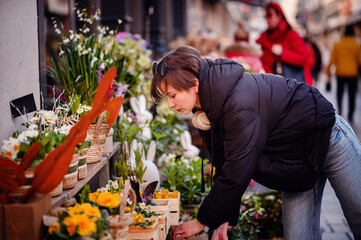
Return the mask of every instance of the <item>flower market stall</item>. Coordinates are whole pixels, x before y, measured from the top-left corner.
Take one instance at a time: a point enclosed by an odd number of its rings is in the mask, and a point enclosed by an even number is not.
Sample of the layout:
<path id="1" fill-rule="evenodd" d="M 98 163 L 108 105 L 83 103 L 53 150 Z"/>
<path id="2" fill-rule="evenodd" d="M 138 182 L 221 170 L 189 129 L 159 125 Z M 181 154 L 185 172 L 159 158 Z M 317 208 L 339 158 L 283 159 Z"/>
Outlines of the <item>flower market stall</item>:
<path id="1" fill-rule="evenodd" d="M 139 36 L 95 24 L 100 18 L 100 11 L 90 14 L 77 8 L 76 13 L 82 25 L 78 31 L 66 30 L 61 22 L 54 21 L 53 25 L 60 39 L 58 57 L 51 59 L 48 75 L 56 84 L 50 88 L 45 102 L 48 106 L 38 110 L 25 122 L 26 131 L 16 132 L 1 144 L 0 167 L 0 239 L 169 239 L 172 234 L 171 229 L 179 223 L 196 217 L 199 205 L 211 188 L 211 171 L 205 171 L 205 191 L 202 191 L 201 168 L 212 169 L 207 159 L 199 157 L 200 149 L 193 145 L 188 124 L 175 110 L 169 109 L 166 102 L 154 105 L 149 96 L 151 73 L 152 52 L 146 41 Z M 278 192 L 244 198 L 238 226 L 229 230 L 229 239 L 265 238 L 279 236 L 279 211 L 274 212 L 274 207 L 281 207 Z M 198 239 L 204 239 L 204 232 Z"/>

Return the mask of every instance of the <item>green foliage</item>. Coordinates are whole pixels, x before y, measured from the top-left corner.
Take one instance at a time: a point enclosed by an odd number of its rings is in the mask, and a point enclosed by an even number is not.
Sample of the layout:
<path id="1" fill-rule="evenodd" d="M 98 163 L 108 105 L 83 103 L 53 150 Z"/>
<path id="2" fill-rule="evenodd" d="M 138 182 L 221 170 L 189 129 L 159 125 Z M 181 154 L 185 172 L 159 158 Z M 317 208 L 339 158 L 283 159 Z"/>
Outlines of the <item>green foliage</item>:
<path id="1" fill-rule="evenodd" d="M 281 206 L 281 192 L 277 191 L 270 191 L 272 192 L 261 193 L 242 198 L 241 210 L 239 218 L 238 225 L 228 230 L 228 238 L 236 240 L 241 239 L 262 239 L 283 238 L 282 204 Z"/>
<path id="2" fill-rule="evenodd" d="M 113 168 L 114 166 L 114 172 L 115 176 L 120 177 L 124 180 L 128 180 L 129 170 L 130 170 L 128 165 L 127 162 L 126 152 L 124 151 L 123 151 L 120 156 L 120 160 L 118 161 L 114 161 Z"/>
<path id="3" fill-rule="evenodd" d="M 122 143 L 127 142 L 131 143 L 134 139 L 139 140 L 140 140 L 138 137 L 142 130 L 138 125 L 132 124 L 132 120 L 127 118 L 129 117 L 122 116 L 120 120 L 121 121 L 116 122 L 113 127 L 114 131 L 113 139 L 114 141 Z"/>
<path id="4" fill-rule="evenodd" d="M 201 192 L 201 175 L 202 159 L 199 157 L 186 158 L 183 156 L 177 159 L 175 155 L 167 155 L 172 157 L 166 157 L 163 161 L 163 165 L 165 168 L 162 174 L 165 176 L 165 180 L 162 182 L 161 186 L 172 191 L 176 190 L 181 192 L 181 205 L 190 204 L 199 204 L 203 198 L 206 194 Z"/>
<path id="5" fill-rule="evenodd" d="M 89 198 L 90 190 L 90 186 L 86 183 L 84 186 L 80 195 L 80 203 L 82 204 L 86 202 L 90 202 Z"/>
<path id="6" fill-rule="evenodd" d="M 139 183 L 142 183 L 142 180 L 145 172 L 147 168 L 148 167 L 143 167 L 142 157 L 144 153 L 144 150 L 138 146 L 138 147 L 135 151 L 134 149 L 135 158 L 136 168 L 134 170 L 134 175 Z"/>
<path id="7" fill-rule="evenodd" d="M 41 160 L 45 158 L 52 150 L 60 145 L 67 139 L 67 136 L 63 134 L 54 132 L 55 131 L 51 131 L 45 136 L 43 135 L 41 139 L 40 138 L 40 136 L 31 138 L 29 137 L 27 138 L 28 142 L 22 142 L 19 147 L 19 151 L 15 159 L 16 162 L 20 162 L 22 158 L 23 158 L 25 154 L 31 147 L 34 143 L 40 140 L 40 148 L 39 152 L 36 159 L 31 166 L 32 167 L 34 168 L 38 166 Z"/>

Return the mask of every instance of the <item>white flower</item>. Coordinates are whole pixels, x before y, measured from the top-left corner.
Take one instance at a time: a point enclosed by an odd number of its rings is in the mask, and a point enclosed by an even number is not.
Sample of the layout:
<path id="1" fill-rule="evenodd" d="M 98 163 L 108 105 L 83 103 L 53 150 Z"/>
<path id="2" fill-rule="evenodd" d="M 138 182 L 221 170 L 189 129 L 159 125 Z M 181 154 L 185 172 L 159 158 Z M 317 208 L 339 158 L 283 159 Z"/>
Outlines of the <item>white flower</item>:
<path id="1" fill-rule="evenodd" d="M 13 159 L 15 159 L 17 154 L 19 150 L 20 142 L 18 139 L 10 137 L 9 140 L 3 140 L 3 145 L 1 148 L 1 152 L 8 156 L 9 157 Z"/>
<path id="2" fill-rule="evenodd" d="M 90 30 L 89 28 L 85 28 L 83 31 L 83 33 L 87 33 L 91 31 Z"/>
<path id="3" fill-rule="evenodd" d="M 113 181 L 112 183 L 112 187 L 115 189 L 118 189 L 119 186 L 117 181 Z"/>
<path id="4" fill-rule="evenodd" d="M 109 31 L 109 34 L 112 35 L 114 34 L 114 30 Z"/>
<path id="5" fill-rule="evenodd" d="M 38 129 L 38 126 L 35 124 L 33 124 L 29 126 L 28 129 L 29 130 L 34 131 Z"/>
<path id="6" fill-rule="evenodd" d="M 62 125 L 60 129 L 58 128 L 57 127 L 56 132 L 58 132 L 62 134 L 67 135 L 69 134 L 72 127 L 72 125 Z"/>
<path id="7" fill-rule="evenodd" d="M 104 62 L 103 64 L 102 62 L 99 66 L 100 71 L 101 70 L 104 70 L 105 68 Z"/>
<path id="8" fill-rule="evenodd" d="M 128 197 L 127 202 L 127 203 L 131 205 L 132 203 L 132 202 Z"/>
<path id="9" fill-rule="evenodd" d="M 65 53 L 64 52 L 62 49 L 59 53 L 59 56 L 61 56 Z"/>
<path id="10" fill-rule="evenodd" d="M 61 31 L 57 28 L 56 27 L 55 31 L 59 36 L 61 33 Z"/>
<path id="11" fill-rule="evenodd" d="M 141 202 L 140 204 L 139 202 L 139 206 L 142 210 L 146 207 L 145 203 Z"/>
<path id="12" fill-rule="evenodd" d="M 110 187 L 109 183 L 108 185 L 107 183 L 105 187 L 107 188 L 108 191 L 112 190 L 110 188 Z"/>
<path id="13" fill-rule="evenodd" d="M 84 55 L 88 54 L 88 50 L 84 50 L 82 53 L 82 55 Z"/>
<path id="14" fill-rule="evenodd" d="M 173 129 L 173 133 L 175 134 L 179 134 L 178 130 L 177 129 Z"/>
<path id="15" fill-rule="evenodd" d="M 95 62 L 99 59 L 95 57 L 94 57 L 91 62 L 91 67 L 93 67 Z"/>
<path id="16" fill-rule="evenodd" d="M 78 114 L 80 114 L 84 112 L 85 111 L 81 108 L 78 108 L 77 111 Z"/>
<path id="17" fill-rule="evenodd" d="M 122 22 L 122 20 L 120 19 L 118 19 L 118 24 L 121 24 Z"/>
<path id="18" fill-rule="evenodd" d="M 63 40 L 63 43 L 66 44 L 70 42 L 71 41 L 67 38 Z"/>
<path id="19" fill-rule="evenodd" d="M 24 135 L 27 137 L 37 137 L 38 135 L 38 131 L 36 130 L 28 130 L 24 132 Z"/>
<path id="20" fill-rule="evenodd" d="M 19 134 L 18 139 L 20 142 L 25 142 L 26 144 L 27 140 L 27 137 L 25 136 L 25 132 L 21 132 L 23 133 Z"/>
<path id="21" fill-rule="evenodd" d="M 74 34 L 72 34 L 69 36 L 70 40 L 73 40 L 74 38 Z"/>
<path id="22" fill-rule="evenodd" d="M 34 123 L 38 123 L 40 119 L 39 117 L 32 117 L 29 122 L 29 123 L 34 124 Z"/>

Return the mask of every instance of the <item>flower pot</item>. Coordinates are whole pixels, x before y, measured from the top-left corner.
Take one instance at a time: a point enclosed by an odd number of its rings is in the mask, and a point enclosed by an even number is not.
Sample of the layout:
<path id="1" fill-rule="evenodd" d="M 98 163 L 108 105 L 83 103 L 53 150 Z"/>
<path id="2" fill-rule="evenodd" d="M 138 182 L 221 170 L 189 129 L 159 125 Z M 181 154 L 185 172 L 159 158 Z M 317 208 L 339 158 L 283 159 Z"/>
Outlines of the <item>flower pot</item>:
<path id="1" fill-rule="evenodd" d="M 99 117 L 99 118 L 96 124 L 91 124 L 88 129 L 88 140 L 90 140 L 91 144 L 91 146 L 88 151 L 87 158 L 87 163 L 93 163 L 100 162 L 102 158 L 102 154 L 104 153 L 104 146 L 106 139 L 106 137 L 111 127 L 107 124 L 105 120 L 104 113 L 102 113 Z"/>
<path id="2" fill-rule="evenodd" d="M 26 181 L 24 185 L 20 186 L 14 191 L 10 193 L 11 196 L 21 198 L 25 194 L 28 189 L 30 189 L 33 179 L 35 171 L 35 168 L 29 168 L 25 171 L 25 175 Z"/>
<path id="3" fill-rule="evenodd" d="M 70 189 L 74 187 L 78 181 L 78 171 L 79 153 L 75 153 L 77 154 L 74 154 L 72 159 L 68 170 L 63 180 L 63 189 Z"/>
<path id="4" fill-rule="evenodd" d="M 63 181 L 61 181 L 60 184 L 49 193 L 52 197 L 60 195 L 63 191 Z"/>
<path id="5" fill-rule="evenodd" d="M 87 156 L 88 148 L 81 150 L 79 157 L 78 166 L 78 179 L 82 179 L 86 177 L 87 173 Z"/>
<path id="6" fill-rule="evenodd" d="M 0 240 L 11 239 L 21 239 L 34 240 L 43 239 L 44 237 L 42 229 L 42 219 L 43 215 L 48 213 L 51 209 L 51 195 L 37 195 L 28 202 L 29 203 L 23 204 L 10 204 L 0 205 Z"/>

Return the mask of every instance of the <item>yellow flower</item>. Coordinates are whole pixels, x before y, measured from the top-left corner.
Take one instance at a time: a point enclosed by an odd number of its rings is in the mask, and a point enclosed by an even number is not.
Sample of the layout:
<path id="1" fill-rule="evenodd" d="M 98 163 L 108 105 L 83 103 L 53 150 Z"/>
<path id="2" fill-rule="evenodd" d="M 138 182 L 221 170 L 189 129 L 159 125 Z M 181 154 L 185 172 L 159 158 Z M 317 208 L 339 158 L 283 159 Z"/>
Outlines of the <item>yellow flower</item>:
<path id="1" fill-rule="evenodd" d="M 117 193 L 105 192 L 101 192 L 103 193 L 100 193 L 96 201 L 98 204 L 106 207 L 111 208 L 119 207 L 120 203 L 120 195 Z"/>
<path id="2" fill-rule="evenodd" d="M 81 207 L 83 211 L 87 216 L 92 217 L 101 217 L 101 213 L 98 207 L 94 207 L 89 203 L 83 203 L 82 205 L 81 203 Z M 97 218 L 93 218 L 93 220 L 97 221 Z"/>
<path id="3" fill-rule="evenodd" d="M 72 217 L 72 215 L 83 214 L 83 213 L 85 214 L 94 222 L 98 221 L 98 217 L 101 217 L 101 213 L 98 207 L 94 207 L 89 203 L 84 203 L 82 204 L 77 204 L 73 207 L 68 207 L 69 212 Z"/>
<path id="4" fill-rule="evenodd" d="M 56 222 L 56 226 L 50 226 L 48 230 L 48 231 L 51 235 L 53 231 L 61 232 L 60 231 L 60 226 L 59 222 Z"/>
<path id="5" fill-rule="evenodd" d="M 96 200 L 99 194 L 98 192 L 94 192 L 89 194 L 89 199 L 93 201 L 97 201 Z"/>
<path id="6" fill-rule="evenodd" d="M 132 217 L 133 219 L 135 224 L 139 224 L 144 222 L 144 216 L 141 214 L 134 213 L 133 215 L 132 213 Z"/>
<path id="7" fill-rule="evenodd" d="M 176 190 L 172 192 L 171 197 L 172 198 L 177 198 L 178 196 L 178 191 Z"/>
<path id="8" fill-rule="evenodd" d="M 69 236 L 72 236 L 74 234 L 76 226 L 71 217 L 66 217 L 63 222 L 65 225 L 67 229 Z"/>
<path id="9" fill-rule="evenodd" d="M 97 228 L 95 222 L 94 222 L 85 214 L 77 214 L 71 216 L 64 219 L 64 223 L 66 226 L 69 234 L 71 237 L 74 233 L 77 226 L 78 226 L 78 230 L 77 233 L 82 236 L 89 235 L 90 235 L 96 232 Z"/>

